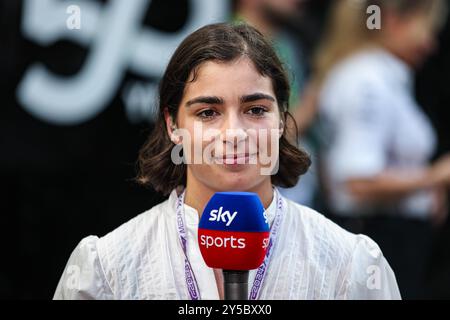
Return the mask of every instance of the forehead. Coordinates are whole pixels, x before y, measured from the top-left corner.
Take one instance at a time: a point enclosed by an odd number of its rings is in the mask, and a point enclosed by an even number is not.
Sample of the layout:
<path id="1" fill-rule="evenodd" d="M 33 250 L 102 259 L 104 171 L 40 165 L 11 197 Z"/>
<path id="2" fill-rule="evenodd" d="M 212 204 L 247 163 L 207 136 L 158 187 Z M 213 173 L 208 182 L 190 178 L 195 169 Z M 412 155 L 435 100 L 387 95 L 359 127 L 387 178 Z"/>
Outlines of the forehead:
<path id="1" fill-rule="evenodd" d="M 225 98 L 233 98 L 233 96 L 258 92 L 274 95 L 272 83 L 272 79 L 266 76 L 260 74 L 250 59 L 246 57 L 243 57 L 229 62 L 213 61 L 208 61 L 200 65 L 197 69 L 194 81 L 188 81 L 185 87 L 183 100 L 193 96 L 202 95 L 209 95 L 220 96 Z M 189 80 L 193 79 L 193 74 L 190 75 Z"/>

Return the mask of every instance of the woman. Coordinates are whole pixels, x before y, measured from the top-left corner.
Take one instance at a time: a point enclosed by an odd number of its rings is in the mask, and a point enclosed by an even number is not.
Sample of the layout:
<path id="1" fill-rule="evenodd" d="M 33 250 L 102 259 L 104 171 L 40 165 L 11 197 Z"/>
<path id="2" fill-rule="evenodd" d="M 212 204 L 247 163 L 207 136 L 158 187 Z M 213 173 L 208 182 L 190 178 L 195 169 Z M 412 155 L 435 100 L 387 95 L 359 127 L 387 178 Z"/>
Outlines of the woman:
<path id="1" fill-rule="evenodd" d="M 202 259 L 197 241 L 198 222 L 206 203 L 215 192 L 229 190 L 251 191 L 258 194 L 264 206 L 270 224 L 276 219 L 281 219 L 274 244 L 266 275 L 258 292 L 257 299 L 398 299 L 399 295 L 394 274 L 376 244 L 366 236 L 348 233 L 318 213 L 281 197 L 275 186 L 292 186 L 307 169 L 310 163 L 308 156 L 289 142 L 287 110 L 289 97 L 288 80 L 279 60 L 270 45 L 257 30 L 247 25 L 216 24 L 203 27 L 186 38 L 174 53 L 160 84 L 160 111 L 154 132 L 142 149 L 139 159 L 140 170 L 139 181 L 169 195 L 169 199 L 138 216 L 101 238 L 93 236 L 83 239 L 72 254 L 55 293 L 54 299 L 192 299 L 196 298 L 188 288 L 184 268 L 190 264 L 200 299 L 224 299 L 222 271 L 208 268 Z M 278 170 L 272 165 L 273 175 L 262 174 L 268 163 L 262 160 L 262 153 L 268 152 L 276 155 L 274 162 L 279 163 Z M 212 161 L 194 161 L 199 147 L 210 146 L 213 141 Z M 184 216 L 187 240 L 183 246 L 177 227 L 177 215 Z M 199 126 L 216 134 L 206 138 L 195 133 Z M 177 155 L 181 145 L 185 162 L 179 162 Z M 253 284 L 255 269 L 249 275 L 249 286 Z M 236 153 L 241 143 L 246 145 L 244 152 Z M 253 143 L 257 145 L 256 152 L 250 152 Z M 230 137 L 227 133 L 231 128 L 234 134 Z M 264 139 L 271 145 L 264 147 Z"/>
<path id="2" fill-rule="evenodd" d="M 377 241 L 388 258 L 397 276 L 403 298 L 423 298 L 425 293 L 424 281 L 427 256 L 430 250 L 431 233 L 430 222 L 440 223 L 445 219 L 446 211 L 445 199 L 450 182 L 450 159 L 447 155 L 430 166 L 429 161 L 435 148 L 436 140 L 432 126 L 415 101 L 413 95 L 413 69 L 419 67 L 435 45 L 435 34 L 443 20 L 445 9 L 441 0 L 390 0 L 362 1 L 344 0 L 336 3 L 328 34 L 317 57 L 316 80 L 322 84 L 319 101 L 320 121 L 325 137 L 321 155 L 330 213 L 338 223 L 353 232 L 367 234 Z M 380 22 L 380 29 L 371 29 Z M 371 18 L 366 12 L 374 13 Z M 375 15 L 378 9 L 381 15 Z"/>

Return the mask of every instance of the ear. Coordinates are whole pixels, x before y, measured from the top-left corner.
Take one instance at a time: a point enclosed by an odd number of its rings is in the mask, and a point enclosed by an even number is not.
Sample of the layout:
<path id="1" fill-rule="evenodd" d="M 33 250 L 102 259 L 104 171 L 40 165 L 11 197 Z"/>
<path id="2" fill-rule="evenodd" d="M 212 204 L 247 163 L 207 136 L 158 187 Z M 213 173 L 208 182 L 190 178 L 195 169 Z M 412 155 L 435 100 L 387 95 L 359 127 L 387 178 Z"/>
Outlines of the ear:
<path id="1" fill-rule="evenodd" d="M 284 132 L 285 123 L 285 119 L 284 121 L 283 117 L 280 118 L 279 131 L 279 138 L 281 138 Z"/>
<path id="2" fill-rule="evenodd" d="M 176 132 L 177 127 L 175 122 L 169 112 L 168 107 L 164 108 L 164 117 L 168 134 L 170 139 L 173 143 L 178 144 L 179 142 L 179 137 Z"/>

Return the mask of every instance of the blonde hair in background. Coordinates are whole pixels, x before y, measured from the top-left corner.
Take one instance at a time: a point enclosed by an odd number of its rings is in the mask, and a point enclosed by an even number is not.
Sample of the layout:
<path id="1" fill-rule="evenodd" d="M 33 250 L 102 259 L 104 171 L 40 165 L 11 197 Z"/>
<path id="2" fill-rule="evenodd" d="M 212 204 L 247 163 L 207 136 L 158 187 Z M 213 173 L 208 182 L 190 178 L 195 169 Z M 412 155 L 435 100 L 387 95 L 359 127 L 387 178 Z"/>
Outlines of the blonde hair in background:
<path id="1" fill-rule="evenodd" d="M 378 35 L 383 32 L 382 23 L 383 12 L 389 10 L 400 16 L 418 12 L 424 12 L 430 16 L 436 28 L 443 27 L 447 13 L 447 8 L 446 3 L 442 0 L 336 0 L 331 9 L 329 19 L 323 39 L 321 44 L 318 48 L 313 61 L 314 80 L 317 84 L 321 84 L 332 67 L 348 56 L 360 50 L 378 45 Z M 381 10 L 381 29 L 368 29 L 367 22 L 371 14 L 367 12 L 368 7 L 375 5 Z"/>

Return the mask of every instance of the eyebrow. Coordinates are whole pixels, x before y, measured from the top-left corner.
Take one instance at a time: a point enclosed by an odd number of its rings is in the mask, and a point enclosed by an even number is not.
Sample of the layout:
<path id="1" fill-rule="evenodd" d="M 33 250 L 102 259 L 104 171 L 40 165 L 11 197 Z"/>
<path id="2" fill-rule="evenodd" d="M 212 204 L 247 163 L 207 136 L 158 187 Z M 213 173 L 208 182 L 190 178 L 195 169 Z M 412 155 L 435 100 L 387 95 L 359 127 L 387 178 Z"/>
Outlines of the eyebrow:
<path id="1" fill-rule="evenodd" d="M 243 103 L 246 103 L 255 101 L 260 100 L 268 100 L 274 102 L 275 102 L 275 98 L 270 95 L 262 93 L 253 93 L 253 94 L 242 96 L 240 100 L 242 104 Z"/>
<path id="2" fill-rule="evenodd" d="M 224 104 L 223 98 L 222 100 L 221 98 L 214 96 L 200 96 L 186 102 L 186 106 L 188 107 L 194 104 L 200 103 L 203 104 Z"/>
<path id="3" fill-rule="evenodd" d="M 198 103 L 203 104 L 215 104 L 219 105 L 224 104 L 224 100 L 222 98 L 215 96 L 201 96 L 194 98 L 186 102 L 186 106 L 189 107 L 193 105 Z M 254 94 L 245 95 L 240 98 L 240 102 L 242 103 L 246 103 L 255 101 L 260 100 L 268 100 L 274 102 L 276 101 L 275 98 L 270 95 L 262 93 L 252 93 Z"/>

